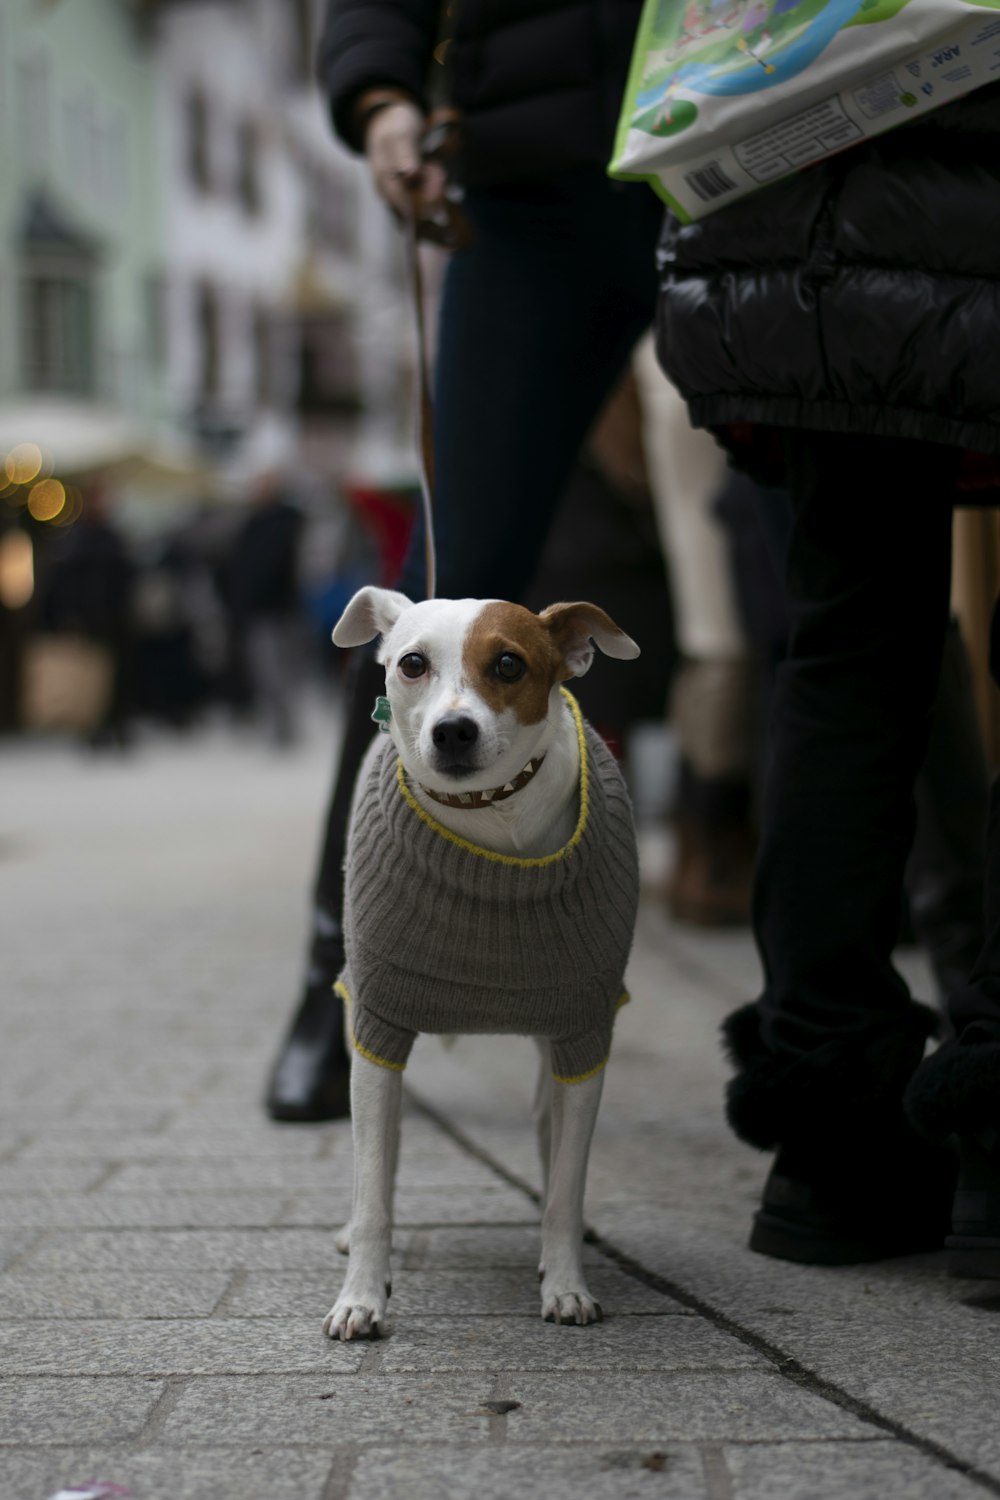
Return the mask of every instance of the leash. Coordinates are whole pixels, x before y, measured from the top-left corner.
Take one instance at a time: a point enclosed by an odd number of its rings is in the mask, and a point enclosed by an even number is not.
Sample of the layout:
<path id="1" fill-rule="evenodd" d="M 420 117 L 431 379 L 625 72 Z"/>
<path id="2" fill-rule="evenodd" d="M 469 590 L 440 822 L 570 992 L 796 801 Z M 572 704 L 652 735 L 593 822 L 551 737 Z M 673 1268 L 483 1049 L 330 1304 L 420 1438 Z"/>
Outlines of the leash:
<path id="1" fill-rule="evenodd" d="M 426 596 L 431 600 L 436 594 L 436 555 L 433 510 L 435 460 L 433 434 L 433 409 L 424 302 L 424 287 L 418 247 L 421 241 L 434 243 L 452 251 L 464 248 L 471 241 L 471 227 L 457 206 L 446 199 L 438 218 L 421 218 L 419 210 L 419 186 L 413 186 L 409 194 L 409 213 L 403 219 L 407 269 L 414 309 L 417 349 L 417 389 L 415 401 L 415 427 L 424 529 Z M 454 109 L 438 109 L 431 116 L 421 144 L 422 160 L 445 163 L 457 152 L 460 117 Z"/>

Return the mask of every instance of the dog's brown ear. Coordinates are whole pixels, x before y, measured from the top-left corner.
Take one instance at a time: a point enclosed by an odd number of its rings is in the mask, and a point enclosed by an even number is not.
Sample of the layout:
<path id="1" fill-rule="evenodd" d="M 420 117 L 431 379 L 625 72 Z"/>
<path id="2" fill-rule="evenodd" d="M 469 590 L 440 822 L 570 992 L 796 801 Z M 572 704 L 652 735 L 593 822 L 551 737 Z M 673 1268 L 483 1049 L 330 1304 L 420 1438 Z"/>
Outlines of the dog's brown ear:
<path id="1" fill-rule="evenodd" d="M 372 586 L 368 586 L 358 591 L 349 602 L 333 630 L 332 637 L 335 644 L 344 648 L 366 644 L 380 634 L 384 636 L 391 630 L 403 611 L 411 607 L 411 601 L 400 593 Z"/>
<path id="2" fill-rule="evenodd" d="M 553 643 L 563 662 L 565 678 L 585 675 L 592 663 L 595 644 L 606 655 L 620 659 L 633 659 L 641 653 L 637 644 L 611 620 L 605 612 L 596 605 L 584 602 L 554 604 L 541 613 L 540 618 L 549 630 Z"/>

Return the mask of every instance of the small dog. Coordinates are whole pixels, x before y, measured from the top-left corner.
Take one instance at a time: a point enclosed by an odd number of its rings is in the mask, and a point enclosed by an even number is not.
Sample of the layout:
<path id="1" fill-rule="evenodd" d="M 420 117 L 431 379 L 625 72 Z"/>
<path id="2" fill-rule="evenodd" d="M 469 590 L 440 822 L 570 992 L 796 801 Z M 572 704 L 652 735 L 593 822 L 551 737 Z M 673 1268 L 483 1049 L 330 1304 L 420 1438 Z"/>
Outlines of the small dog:
<path id="1" fill-rule="evenodd" d="M 392 1206 L 398 1145 L 402 1070 L 416 1033 L 509 1033 L 534 1036 L 543 1054 L 535 1114 L 547 1192 L 542 1224 L 541 1311 L 547 1321 L 589 1324 L 602 1318 L 582 1271 L 583 1197 L 588 1157 L 616 1009 L 626 998 L 623 982 L 638 900 L 638 859 L 628 798 L 616 763 L 560 684 L 589 670 L 596 646 L 613 658 L 637 657 L 638 646 L 593 603 L 556 604 L 539 614 L 501 601 L 435 600 L 414 604 L 399 593 L 368 586 L 353 597 L 332 633 L 337 646 L 360 646 L 380 635 L 379 660 L 386 665 L 386 693 L 373 716 L 382 726 L 358 776 L 348 841 L 345 911 L 346 966 L 338 986 L 354 1051 L 351 1085 L 355 1162 L 352 1216 L 337 1244 L 350 1255 L 344 1286 L 323 1327 L 331 1338 L 378 1337 L 384 1323 L 389 1292 Z"/>

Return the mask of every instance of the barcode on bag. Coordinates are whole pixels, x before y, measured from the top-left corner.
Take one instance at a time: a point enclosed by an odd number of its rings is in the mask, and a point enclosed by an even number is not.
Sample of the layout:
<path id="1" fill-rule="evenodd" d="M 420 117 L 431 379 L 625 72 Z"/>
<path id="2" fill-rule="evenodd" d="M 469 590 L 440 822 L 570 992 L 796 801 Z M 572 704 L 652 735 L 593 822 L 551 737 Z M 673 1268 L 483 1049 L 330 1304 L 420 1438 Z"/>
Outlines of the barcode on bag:
<path id="1" fill-rule="evenodd" d="M 710 201 L 735 190 L 738 186 L 724 170 L 718 161 L 712 161 L 697 169 L 685 174 L 685 181 L 695 194 L 703 201 Z"/>

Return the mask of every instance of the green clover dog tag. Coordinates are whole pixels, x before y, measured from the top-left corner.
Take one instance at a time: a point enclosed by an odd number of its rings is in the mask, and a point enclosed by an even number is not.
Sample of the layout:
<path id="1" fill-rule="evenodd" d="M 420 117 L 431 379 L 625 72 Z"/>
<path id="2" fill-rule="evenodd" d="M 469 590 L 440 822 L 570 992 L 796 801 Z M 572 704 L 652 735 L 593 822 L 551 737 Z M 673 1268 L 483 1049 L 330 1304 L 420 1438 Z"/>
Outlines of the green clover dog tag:
<path id="1" fill-rule="evenodd" d="M 376 697 L 374 710 L 371 715 L 371 720 L 378 724 L 380 732 L 388 733 L 391 716 L 391 706 L 387 697 L 381 695 Z"/>

